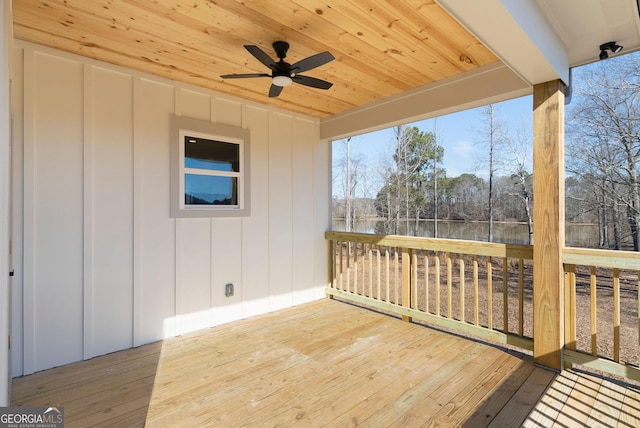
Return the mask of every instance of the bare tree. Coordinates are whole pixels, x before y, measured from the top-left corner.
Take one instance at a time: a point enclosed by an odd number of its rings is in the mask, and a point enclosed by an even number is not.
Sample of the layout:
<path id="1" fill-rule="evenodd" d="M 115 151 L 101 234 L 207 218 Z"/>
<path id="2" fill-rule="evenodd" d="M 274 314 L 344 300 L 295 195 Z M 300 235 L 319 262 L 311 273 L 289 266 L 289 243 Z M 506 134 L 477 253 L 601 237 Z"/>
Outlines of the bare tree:
<path id="1" fill-rule="evenodd" d="M 567 146 L 567 171 L 575 177 L 585 186 L 591 189 L 597 203 L 599 234 L 599 242 L 601 247 L 612 247 L 617 250 L 622 248 L 621 235 L 622 224 L 619 212 L 619 206 L 617 193 L 620 186 L 617 181 L 615 172 L 621 162 L 614 146 L 596 128 L 595 133 L 589 131 L 588 127 L 578 126 L 582 121 L 576 118 L 570 126 L 571 130 Z M 614 231 L 612 244 L 610 241 L 609 226 L 612 225 Z M 583 210 L 588 209 L 588 205 L 582 204 Z"/>
<path id="2" fill-rule="evenodd" d="M 466 173 L 456 177 L 441 180 L 442 185 L 441 187 L 446 199 L 447 214 L 447 218 L 451 220 L 483 220 L 485 214 L 484 210 L 486 189 L 487 186 L 485 180 L 473 174 Z"/>
<path id="3" fill-rule="evenodd" d="M 497 158 L 499 150 L 505 139 L 503 126 L 498 117 L 498 105 L 491 104 L 484 107 L 482 111 L 485 126 L 480 135 L 482 139 L 481 142 L 487 149 L 487 157 L 485 161 L 488 168 L 488 210 L 487 214 L 488 226 L 488 241 L 492 243 L 493 239 L 494 203 L 494 184 L 498 163 Z"/>
<path id="4" fill-rule="evenodd" d="M 354 154 L 351 149 L 351 136 L 339 142 L 343 155 L 334 161 L 333 170 L 333 194 L 342 196 L 342 201 L 344 208 L 343 212 L 345 224 L 345 231 L 352 231 L 354 226 L 354 220 L 358 215 L 354 201 L 363 173 L 363 158 L 361 154 Z"/>
<path id="5" fill-rule="evenodd" d="M 570 162 L 577 163 L 573 167 L 576 174 L 583 176 L 589 171 L 601 177 L 601 183 L 603 206 L 609 205 L 611 209 L 611 220 L 614 226 L 614 234 L 615 248 L 619 247 L 617 234 L 621 234 L 621 218 L 625 218 L 634 251 L 640 251 L 640 178 L 638 174 L 638 164 L 640 160 L 640 77 L 637 67 L 638 55 L 634 54 L 614 58 L 577 70 L 574 74 L 574 102 L 569 111 L 568 139 L 571 150 Z M 605 203 L 607 199 L 611 200 L 610 204 Z M 621 213 L 621 207 L 625 212 Z"/>
<path id="6" fill-rule="evenodd" d="M 520 126 L 515 132 L 512 138 L 505 138 L 504 143 L 509 155 L 504 157 L 503 161 L 505 170 L 511 173 L 514 190 L 511 195 L 516 197 L 521 203 L 525 213 L 528 230 L 528 237 L 529 245 L 533 245 L 533 223 L 531 201 L 532 203 L 532 175 L 529 171 L 531 167 L 531 157 L 532 143 L 528 133 Z"/>

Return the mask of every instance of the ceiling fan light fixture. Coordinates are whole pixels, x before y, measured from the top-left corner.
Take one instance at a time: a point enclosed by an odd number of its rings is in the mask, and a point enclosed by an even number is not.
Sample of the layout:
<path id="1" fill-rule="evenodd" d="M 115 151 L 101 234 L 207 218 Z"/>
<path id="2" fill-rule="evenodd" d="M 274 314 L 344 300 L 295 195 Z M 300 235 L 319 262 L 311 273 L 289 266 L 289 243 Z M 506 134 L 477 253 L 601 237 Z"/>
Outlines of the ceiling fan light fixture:
<path id="1" fill-rule="evenodd" d="M 285 76 L 274 76 L 272 79 L 272 84 L 276 86 L 283 87 L 291 85 L 292 81 L 291 77 Z"/>

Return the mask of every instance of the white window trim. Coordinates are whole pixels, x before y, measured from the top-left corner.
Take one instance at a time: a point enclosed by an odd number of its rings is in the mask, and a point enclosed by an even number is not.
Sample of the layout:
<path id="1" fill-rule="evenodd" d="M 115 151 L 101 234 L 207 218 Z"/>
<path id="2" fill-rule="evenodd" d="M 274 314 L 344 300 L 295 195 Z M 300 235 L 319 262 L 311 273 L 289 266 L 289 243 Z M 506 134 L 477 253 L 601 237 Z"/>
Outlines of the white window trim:
<path id="1" fill-rule="evenodd" d="M 210 210 L 225 210 L 233 209 L 238 210 L 244 208 L 244 140 L 221 135 L 207 134 L 184 129 L 179 129 L 179 161 L 180 168 L 179 181 L 180 179 L 179 188 L 183 196 L 180 200 L 180 209 L 185 210 L 203 209 Z M 187 136 L 228 143 L 237 144 L 239 147 L 239 160 L 240 172 L 228 171 L 209 170 L 196 168 L 186 168 L 183 161 L 185 148 L 184 141 Z M 219 177 L 232 177 L 237 178 L 238 204 L 232 205 L 192 206 L 186 205 L 184 199 L 184 182 L 185 174 L 205 175 Z"/>
<path id="2" fill-rule="evenodd" d="M 172 218 L 240 217 L 250 217 L 250 193 L 249 189 L 250 177 L 250 153 L 249 130 L 238 127 L 179 116 L 171 115 L 171 192 L 170 213 Z M 192 170 L 184 167 L 184 146 L 183 142 L 186 135 L 201 138 L 239 144 L 240 148 L 240 172 L 209 171 L 198 169 Z M 201 175 L 224 176 L 238 177 L 238 205 L 189 206 L 185 204 L 184 195 L 184 175 L 191 172 Z"/>

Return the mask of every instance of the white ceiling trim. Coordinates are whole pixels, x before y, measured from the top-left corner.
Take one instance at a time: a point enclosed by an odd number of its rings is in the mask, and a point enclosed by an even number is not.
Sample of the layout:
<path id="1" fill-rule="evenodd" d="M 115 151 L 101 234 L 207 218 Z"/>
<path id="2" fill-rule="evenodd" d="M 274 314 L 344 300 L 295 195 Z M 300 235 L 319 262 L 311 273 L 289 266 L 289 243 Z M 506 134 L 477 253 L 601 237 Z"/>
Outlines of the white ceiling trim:
<path id="1" fill-rule="evenodd" d="M 569 84 L 569 64 L 567 48 L 534 0 L 486 0 L 480 1 L 458 0 L 437 0 L 442 6 L 506 64 L 531 85 L 559 79 Z"/>

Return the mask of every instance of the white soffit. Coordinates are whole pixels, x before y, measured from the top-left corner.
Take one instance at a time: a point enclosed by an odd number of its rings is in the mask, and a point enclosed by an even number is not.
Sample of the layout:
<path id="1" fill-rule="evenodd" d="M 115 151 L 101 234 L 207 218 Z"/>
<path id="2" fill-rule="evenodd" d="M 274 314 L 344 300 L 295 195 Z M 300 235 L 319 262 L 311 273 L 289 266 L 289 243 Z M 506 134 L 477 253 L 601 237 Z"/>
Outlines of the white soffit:
<path id="1" fill-rule="evenodd" d="M 534 0 L 437 0 L 444 8 L 515 72 L 532 85 L 558 79 L 569 82 L 569 62 L 567 48 Z"/>
<path id="2" fill-rule="evenodd" d="M 546 16 L 568 48 L 570 66 L 574 67 L 599 60 L 599 46 L 605 42 L 614 41 L 623 46 L 623 54 L 640 49 L 640 19 L 636 0 L 537 0 Z"/>

